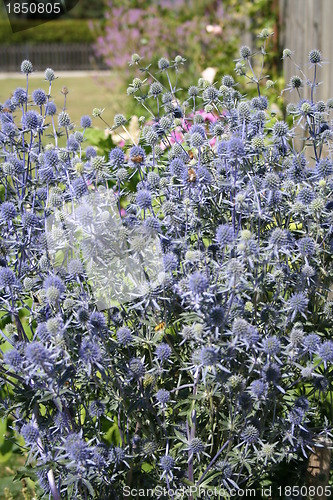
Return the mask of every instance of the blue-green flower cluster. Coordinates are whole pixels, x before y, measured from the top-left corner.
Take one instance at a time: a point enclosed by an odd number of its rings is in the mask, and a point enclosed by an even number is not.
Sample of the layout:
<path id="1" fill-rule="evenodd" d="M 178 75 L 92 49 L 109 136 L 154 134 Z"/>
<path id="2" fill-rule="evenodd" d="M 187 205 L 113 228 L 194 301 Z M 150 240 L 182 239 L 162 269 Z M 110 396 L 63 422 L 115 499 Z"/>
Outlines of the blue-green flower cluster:
<path id="1" fill-rule="evenodd" d="M 104 155 L 85 141 L 85 130 L 93 124 L 86 114 L 77 129 L 66 110 L 58 111 L 50 96 L 54 72 L 47 70 L 50 91 L 17 89 L 10 100 L 0 106 L 0 224 L 2 236 L 0 265 L 1 331 L 6 346 L 1 357 L 2 390 L 7 394 L 1 408 L 21 434 L 46 495 L 56 498 L 120 498 L 130 476 L 134 484 L 162 485 L 171 490 L 193 482 L 213 487 L 220 479 L 225 487 L 244 487 L 269 477 L 283 462 L 301 463 L 319 435 L 330 436 L 330 407 L 324 402 L 332 382 L 333 344 L 330 336 L 333 306 L 331 299 L 333 234 L 333 168 L 330 156 L 332 103 L 314 102 L 316 82 L 309 78 L 313 97 L 293 105 L 290 121 L 277 120 L 270 112 L 263 82 L 252 73 L 254 58 L 266 55 L 243 46 L 235 69 L 258 87 L 258 97 L 249 100 L 238 92 L 234 77 L 227 75 L 213 85 L 200 78 L 184 95 L 178 90 L 179 66 L 185 61 L 160 58 L 155 75 L 135 56 L 135 63 L 146 78 L 132 81 L 131 93 L 150 115 L 150 119 L 140 119 L 140 137 L 135 141 L 130 136 L 124 147 L 114 147 Z M 131 262 L 140 279 L 134 283 L 132 274 L 123 272 L 121 286 L 107 305 L 101 299 L 109 262 L 105 257 L 111 250 L 121 261 Z M 109 192 L 115 200 L 113 219 L 103 202 L 96 209 L 88 196 Z M 151 260 L 145 260 L 145 251 L 153 234 L 160 266 L 154 274 Z M 127 135 L 127 118 L 116 114 L 113 129 Z M 293 136 L 302 131 L 309 153 L 295 149 Z M 310 71 L 318 71 L 322 57 L 318 50 L 310 52 Z M 98 262 L 103 266 L 98 288 L 94 287 L 90 274 Z M 294 76 L 289 88 L 298 95 L 305 86 Z M 33 65 L 24 60 L 21 69 L 28 81 Z M 69 219 L 68 208 L 76 205 L 75 218 Z M 90 231 L 90 239 L 82 240 L 83 230 Z M 167 73 L 167 86 L 157 78 Z M 76 252 L 75 238 L 83 244 Z M 64 251 L 61 241 L 71 242 Z M 75 230 L 77 221 L 81 223 L 81 232 Z M 101 109 L 92 114 L 101 118 Z"/>

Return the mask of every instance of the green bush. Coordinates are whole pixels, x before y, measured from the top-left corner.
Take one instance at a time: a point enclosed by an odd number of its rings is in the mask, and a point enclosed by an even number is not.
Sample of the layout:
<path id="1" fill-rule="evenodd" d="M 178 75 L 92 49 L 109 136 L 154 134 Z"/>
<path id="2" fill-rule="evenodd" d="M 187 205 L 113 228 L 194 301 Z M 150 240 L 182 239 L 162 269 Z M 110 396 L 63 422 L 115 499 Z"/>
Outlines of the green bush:
<path id="1" fill-rule="evenodd" d="M 42 24 L 31 29 L 31 21 L 21 21 L 22 29 L 26 26 L 25 30 L 13 34 L 8 20 L 0 20 L 0 45 L 11 45 L 27 43 L 31 44 L 50 43 L 92 43 L 95 39 L 94 35 L 90 29 L 88 20 L 68 19 L 60 19 Z"/>

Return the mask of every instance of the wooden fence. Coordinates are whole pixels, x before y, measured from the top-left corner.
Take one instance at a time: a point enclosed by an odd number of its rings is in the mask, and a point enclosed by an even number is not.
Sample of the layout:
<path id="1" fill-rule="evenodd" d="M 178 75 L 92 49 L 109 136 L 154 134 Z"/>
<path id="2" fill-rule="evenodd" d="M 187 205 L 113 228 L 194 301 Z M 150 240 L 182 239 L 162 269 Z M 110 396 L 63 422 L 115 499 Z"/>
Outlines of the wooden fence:
<path id="1" fill-rule="evenodd" d="M 323 58 L 331 64 L 323 64 L 319 71 L 319 80 L 323 82 L 317 89 L 316 98 L 326 100 L 333 96 L 333 31 L 332 27 L 333 11 L 333 0 L 280 0 L 279 6 L 280 18 L 280 44 L 281 48 L 288 48 L 294 51 L 293 58 L 301 67 L 309 78 L 313 78 L 313 68 L 310 68 L 308 62 L 308 55 L 311 49 L 319 49 L 322 53 Z M 296 67 L 288 60 L 284 60 L 284 72 L 286 83 L 288 83 L 292 75 L 299 74 Z M 287 101 L 295 100 L 295 95 L 286 93 L 285 97 Z M 304 88 L 303 92 L 304 98 L 309 97 L 309 88 Z"/>
<path id="2" fill-rule="evenodd" d="M 108 69 L 101 59 L 96 58 L 91 44 L 51 44 L 29 45 L 24 45 L 0 46 L 0 71 L 18 71 L 22 60 L 27 59 L 32 60 L 35 70 L 43 70 L 48 67 L 52 67 L 55 70 L 78 70 L 101 69 Z"/>

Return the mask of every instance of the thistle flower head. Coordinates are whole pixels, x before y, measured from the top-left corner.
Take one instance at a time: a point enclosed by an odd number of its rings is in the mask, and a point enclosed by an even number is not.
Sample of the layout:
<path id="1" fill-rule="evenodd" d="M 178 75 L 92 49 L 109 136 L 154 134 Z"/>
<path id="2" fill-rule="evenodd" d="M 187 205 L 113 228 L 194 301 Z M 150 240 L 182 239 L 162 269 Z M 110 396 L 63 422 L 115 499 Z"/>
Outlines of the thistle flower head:
<path id="1" fill-rule="evenodd" d="M 172 351 L 171 347 L 166 343 L 160 343 L 156 348 L 155 354 L 157 359 L 162 362 L 169 360 L 170 356 L 171 358 Z"/>
<path id="2" fill-rule="evenodd" d="M 172 471 L 172 470 L 175 466 L 175 461 L 170 455 L 166 455 L 162 457 L 159 462 L 159 466 L 163 469 L 162 470 L 168 473 Z"/>
<path id="3" fill-rule="evenodd" d="M 247 59 L 251 56 L 252 52 L 250 48 L 247 46 L 242 46 L 240 50 L 240 57 L 243 59 Z"/>
<path id="4" fill-rule="evenodd" d="M 251 425 L 247 425 L 243 431 L 241 436 L 244 442 L 249 444 L 253 444 L 257 442 L 259 438 L 259 431 L 256 426 L 249 424 Z"/>
<path id="5" fill-rule="evenodd" d="M 20 432 L 24 439 L 26 443 L 27 444 L 32 445 L 36 445 L 39 437 L 39 432 L 38 428 L 31 424 L 24 424 L 21 428 Z"/>
<path id="6" fill-rule="evenodd" d="M 135 379 L 139 379 L 143 377 L 145 374 L 146 370 L 144 365 L 140 358 L 132 358 L 129 363 L 129 370 L 131 377 Z"/>
<path id="7" fill-rule="evenodd" d="M 208 289 L 209 285 L 209 281 L 206 276 L 202 273 L 198 271 L 191 275 L 188 282 L 188 286 L 191 292 L 195 295 L 200 295 L 206 291 Z"/>
<path id="8" fill-rule="evenodd" d="M 128 327 L 125 326 L 118 329 L 116 334 L 117 338 L 119 344 L 124 346 L 128 345 L 132 343 L 133 337 L 131 331 Z"/>
<path id="9" fill-rule="evenodd" d="M 45 104 L 47 100 L 47 97 L 43 89 L 37 89 L 32 92 L 32 98 L 35 104 L 40 106 Z"/>
<path id="10" fill-rule="evenodd" d="M 33 72 L 33 67 L 32 63 L 28 60 L 23 60 L 21 64 L 21 72 L 27 75 Z"/>
<path id="11" fill-rule="evenodd" d="M 322 60 L 322 56 L 320 51 L 316 49 L 309 51 L 309 60 L 311 64 L 319 64 Z"/>
<path id="12" fill-rule="evenodd" d="M 155 396 L 157 402 L 164 406 L 165 405 L 169 402 L 171 396 L 169 391 L 168 391 L 164 389 L 159 389 L 161 390 L 158 390 Z"/>

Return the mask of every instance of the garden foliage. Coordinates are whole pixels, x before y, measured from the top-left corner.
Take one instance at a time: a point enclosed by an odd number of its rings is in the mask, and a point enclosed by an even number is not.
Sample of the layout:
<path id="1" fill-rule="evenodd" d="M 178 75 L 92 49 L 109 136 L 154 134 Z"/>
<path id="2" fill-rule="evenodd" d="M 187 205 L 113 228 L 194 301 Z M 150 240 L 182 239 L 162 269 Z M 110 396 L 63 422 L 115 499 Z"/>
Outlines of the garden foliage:
<path id="1" fill-rule="evenodd" d="M 26 87 L 16 89 L 0 110 L 1 132 L 1 243 L 0 292 L 2 316 L 3 355 L 0 366 L 3 395 L 2 412 L 25 441 L 28 469 L 36 474 L 47 498 L 51 490 L 54 498 L 123 498 L 124 486 L 146 488 L 165 487 L 167 491 L 195 484 L 205 488 L 244 488 L 270 478 L 281 463 L 303 463 L 319 436 L 330 438 L 333 343 L 331 336 L 333 305 L 329 295 L 332 282 L 333 176 L 331 114 L 333 103 L 314 100 L 323 56 L 316 50 L 309 54 L 308 78 L 298 69 L 288 88 L 301 95 L 303 84 L 311 87 L 311 99 L 288 105 L 288 123 L 270 115 L 266 93 L 270 92 L 263 71 L 256 77 L 254 60 L 264 60 L 268 29 L 261 33 L 262 48 L 256 53 L 242 46 L 235 72 L 257 87 L 258 96 L 250 100 L 241 95 L 232 75 L 213 85 L 202 79 L 190 87 L 184 101 L 178 100 L 178 81 L 185 60 L 180 56 L 159 59 L 156 74 L 135 54 L 130 63 L 140 71 L 127 90 L 150 115 L 150 121 L 140 118 L 141 132 L 139 143 L 131 143 L 125 116 L 115 115 L 113 128 L 123 137 L 125 146 L 111 149 L 107 158 L 85 142 L 85 130 L 92 125 L 89 116 L 82 116 L 81 127 L 74 127 L 65 107 L 57 109 L 51 95 L 54 72 L 48 68 L 44 74 L 50 85 L 49 93 L 28 87 L 32 64 L 24 60 L 21 69 L 26 76 Z M 111 260 L 116 254 L 118 271 L 133 257 L 140 272 L 132 287 L 118 288 L 107 304 L 99 301 L 100 282 L 90 272 L 96 263 L 103 264 L 107 239 L 112 238 Z M 145 250 L 153 237 L 162 267 L 152 278 Z M 91 197 L 108 193 L 115 202 L 112 207 L 92 205 Z M 296 132 L 304 138 L 305 150 L 295 149 Z M 81 223 L 81 231 L 72 230 L 73 214 Z M 93 116 L 104 120 L 103 110 L 94 109 Z M 284 57 L 292 60 L 292 51 L 284 50 Z M 161 74 L 168 83 L 166 87 L 158 81 Z M 67 145 L 58 145 L 62 134 Z M 82 236 L 85 229 L 91 239 Z"/>

